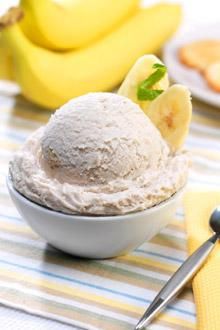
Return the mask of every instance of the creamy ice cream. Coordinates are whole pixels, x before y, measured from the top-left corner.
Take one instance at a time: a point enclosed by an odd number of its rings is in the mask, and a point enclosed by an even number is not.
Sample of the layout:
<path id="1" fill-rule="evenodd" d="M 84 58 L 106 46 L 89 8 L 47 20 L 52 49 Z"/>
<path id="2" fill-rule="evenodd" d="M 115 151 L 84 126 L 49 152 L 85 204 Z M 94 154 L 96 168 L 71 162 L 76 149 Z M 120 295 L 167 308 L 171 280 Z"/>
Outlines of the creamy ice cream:
<path id="1" fill-rule="evenodd" d="M 113 215 L 139 211 L 153 206 L 167 199 L 186 184 L 189 163 L 188 156 L 183 152 L 172 154 L 169 147 L 157 129 L 139 107 L 128 98 L 110 93 L 91 93 L 72 100 L 55 112 L 46 126 L 42 127 L 32 134 L 23 146 L 15 155 L 10 164 L 10 173 L 14 187 L 22 194 L 33 201 L 59 211 L 76 214 Z"/>

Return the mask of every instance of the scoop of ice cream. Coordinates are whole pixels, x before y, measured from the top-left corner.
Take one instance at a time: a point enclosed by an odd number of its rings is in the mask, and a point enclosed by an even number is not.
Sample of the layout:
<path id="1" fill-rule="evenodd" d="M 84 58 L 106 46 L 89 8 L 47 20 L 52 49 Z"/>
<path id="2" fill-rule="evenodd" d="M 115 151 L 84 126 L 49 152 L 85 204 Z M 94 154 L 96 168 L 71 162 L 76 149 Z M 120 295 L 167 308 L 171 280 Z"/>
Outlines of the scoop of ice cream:
<path id="1" fill-rule="evenodd" d="M 85 95 L 71 101 L 65 105 L 52 116 L 46 127 L 41 141 L 43 158 L 45 161 L 45 169 L 52 176 L 64 182 L 87 185 L 93 183 L 99 184 L 104 183 L 121 178 L 126 179 L 131 179 L 136 178 L 146 171 L 154 171 L 160 167 L 168 155 L 169 149 L 158 131 L 148 118 L 135 103 L 124 97 L 109 93 L 94 93 Z"/>
<path id="2" fill-rule="evenodd" d="M 68 213 L 106 215 L 121 214 L 143 210 L 157 204 L 170 197 L 186 183 L 189 163 L 188 155 L 184 152 L 172 153 L 169 147 L 157 129 L 137 105 L 125 97 L 110 93 L 91 93 L 72 100 L 59 109 L 51 118 L 46 126 L 42 127 L 32 134 L 22 147 L 15 155 L 10 164 L 10 172 L 14 187 L 25 196 L 38 203 L 54 209 Z"/>

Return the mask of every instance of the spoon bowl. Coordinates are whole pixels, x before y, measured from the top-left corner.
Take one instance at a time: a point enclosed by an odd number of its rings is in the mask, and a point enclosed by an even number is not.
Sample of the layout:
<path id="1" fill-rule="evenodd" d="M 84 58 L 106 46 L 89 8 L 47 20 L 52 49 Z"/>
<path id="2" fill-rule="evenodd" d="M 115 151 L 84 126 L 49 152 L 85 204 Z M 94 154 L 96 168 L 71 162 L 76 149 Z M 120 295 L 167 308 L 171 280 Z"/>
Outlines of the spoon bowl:
<path id="1" fill-rule="evenodd" d="M 215 208 L 211 215 L 209 222 L 211 228 L 219 237 L 220 233 L 220 206 L 216 208 Z"/>

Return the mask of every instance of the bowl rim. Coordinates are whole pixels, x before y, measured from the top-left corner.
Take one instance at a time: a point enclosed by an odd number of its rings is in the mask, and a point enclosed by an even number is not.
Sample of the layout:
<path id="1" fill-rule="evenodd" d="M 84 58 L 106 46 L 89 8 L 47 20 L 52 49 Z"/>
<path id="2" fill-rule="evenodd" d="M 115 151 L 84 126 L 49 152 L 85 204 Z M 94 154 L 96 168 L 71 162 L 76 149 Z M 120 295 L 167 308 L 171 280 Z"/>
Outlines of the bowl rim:
<path id="1" fill-rule="evenodd" d="M 181 195 L 185 189 L 186 184 L 176 192 L 172 196 L 158 204 L 147 209 L 140 211 L 117 215 L 109 215 L 105 216 L 101 215 L 89 215 L 69 214 L 51 209 L 37 203 L 29 199 L 14 188 L 13 183 L 11 179 L 9 173 L 6 177 L 6 183 L 8 190 L 12 192 L 16 197 L 18 199 L 24 203 L 28 204 L 30 206 L 39 211 L 44 212 L 49 215 L 53 215 L 57 217 L 60 217 L 71 220 L 88 221 L 111 221 L 128 220 L 137 217 L 137 215 L 149 215 L 160 210 L 171 203 Z"/>

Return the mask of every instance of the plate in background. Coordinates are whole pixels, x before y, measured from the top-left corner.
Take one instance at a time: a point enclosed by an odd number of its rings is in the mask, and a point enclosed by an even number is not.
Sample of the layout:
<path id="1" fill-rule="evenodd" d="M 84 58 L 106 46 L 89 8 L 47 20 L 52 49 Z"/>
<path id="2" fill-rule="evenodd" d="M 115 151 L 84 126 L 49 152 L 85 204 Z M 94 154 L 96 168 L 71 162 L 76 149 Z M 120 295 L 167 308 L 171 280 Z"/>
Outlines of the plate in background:
<path id="1" fill-rule="evenodd" d="M 178 83 L 186 85 L 190 90 L 193 96 L 200 100 L 220 108 L 220 93 L 215 92 L 207 85 L 206 81 L 202 75 L 194 69 L 190 69 L 179 61 L 178 54 L 178 49 L 182 46 L 193 41 L 205 39 L 220 39 L 220 23 L 212 25 L 198 25 L 192 26 L 187 28 L 187 30 L 183 30 L 174 38 L 164 47 L 163 54 L 163 58 L 164 62 L 168 68 L 168 71 L 171 79 Z"/>

